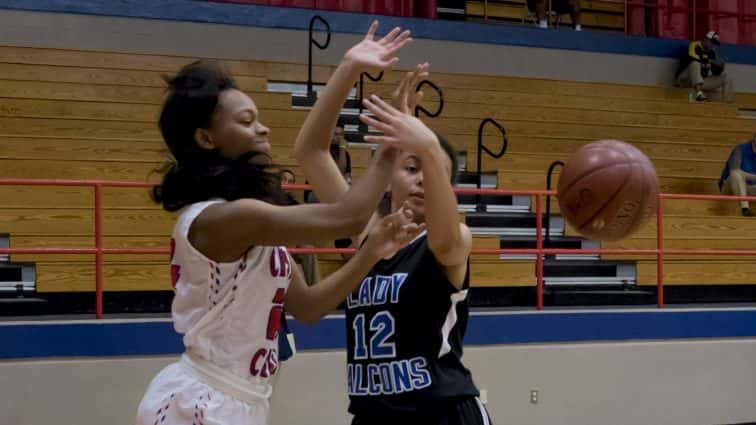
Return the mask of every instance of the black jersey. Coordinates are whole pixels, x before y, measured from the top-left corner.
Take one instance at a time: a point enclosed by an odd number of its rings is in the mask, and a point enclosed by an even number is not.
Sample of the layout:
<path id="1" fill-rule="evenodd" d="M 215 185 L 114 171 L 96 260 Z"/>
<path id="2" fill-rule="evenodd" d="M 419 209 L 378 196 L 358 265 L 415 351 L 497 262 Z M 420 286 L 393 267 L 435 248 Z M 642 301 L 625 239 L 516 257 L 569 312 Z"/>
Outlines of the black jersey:
<path id="1" fill-rule="evenodd" d="M 462 291 L 457 290 L 450 282 L 428 246 L 427 235 L 423 234 L 389 260 L 382 260 L 376 264 L 362 283 L 348 298 L 346 314 L 348 364 L 347 369 L 348 393 L 350 397 L 350 414 L 388 417 L 422 414 L 433 410 L 450 398 L 477 396 L 478 392 L 468 371 L 462 363 L 462 344 L 469 313 L 467 292 L 469 287 L 469 266 Z"/>

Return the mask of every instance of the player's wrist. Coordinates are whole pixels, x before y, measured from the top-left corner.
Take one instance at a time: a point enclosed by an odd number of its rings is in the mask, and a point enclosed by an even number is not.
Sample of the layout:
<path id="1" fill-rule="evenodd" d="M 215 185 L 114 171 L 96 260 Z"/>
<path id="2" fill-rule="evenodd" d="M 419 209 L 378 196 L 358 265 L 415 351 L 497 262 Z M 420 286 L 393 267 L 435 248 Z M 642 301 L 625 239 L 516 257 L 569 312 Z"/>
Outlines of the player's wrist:
<path id="1" fill-rule="evenodd" d="M 364 245 L 359 249 L 357 251 L 355 255 L 355 259 L 364 263 L 366 266 L 371 267 L 380 260 L 380 256 L 377 251 L 370 243 L 366 241 Z"/>
<path id="2" fill-rule="evenodd" d="M 351 56 L 349 52 L 346 53 L 338 67 L 340 68 L 351 77 L 356 79 L 360 73 L 364 71 L 365 66 L 360 63 L 355 57 Z"/>
<path id="3" fill-rule="evenodd" d="M 432 133 L 420 144 L 420 147 L 416 153 L 420 156 L 420 158 L 426 162 L 431 161 L 441 161 L 442 164 L 446 155 L 436 135 Z"/>

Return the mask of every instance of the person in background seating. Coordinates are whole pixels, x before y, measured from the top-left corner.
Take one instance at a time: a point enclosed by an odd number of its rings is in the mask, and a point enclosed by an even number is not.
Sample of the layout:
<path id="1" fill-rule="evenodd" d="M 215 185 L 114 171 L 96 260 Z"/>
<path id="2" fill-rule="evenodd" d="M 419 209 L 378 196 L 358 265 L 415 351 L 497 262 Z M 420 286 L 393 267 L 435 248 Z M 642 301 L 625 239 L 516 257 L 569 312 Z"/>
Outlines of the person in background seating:
<path id="1" fill-rule="evenodd" d="M 720 45 L 719 35 L 714 31 L 709 31 L 701 41 L 692 41 L 681 59 L 676 74 L 677 84 L 681 87 L 692 87 L 695 92 L 695 100 L 700 102 L 709 100 L 703 91 L 722 89 L 722 100 L 729 103 L 734 101 L 733 79 L 725 72 L 725 64 L 724 59 L 714 47 Z"/>
<path id="2" fill-rule="evenodd" d="M 732 194 L 740 196 L 756 195 L 756 133 L 754 133 L 749 141 L 747 141 L 734 147 L 723 170 L 719 183 L 720 191 L 726 194 Z M 742 215 L 748 217 L 755 215 L 750 209 L 748 201 L 740 201 Z"/>
<path id="3" fill-rule="evenodd" d="M 557 15 L 568 14 L 570 15 L 573 28 L 577 31 L 581 31 L 581 9 L 580 0 L 552 0 L 552 4 L 553 12 Z M 548 28 L 547 12 L 548 4 L 548 0 L 527 0 L 527 9 L 535 12 L 538 20 L 538 26 L 541 28 Z"/>

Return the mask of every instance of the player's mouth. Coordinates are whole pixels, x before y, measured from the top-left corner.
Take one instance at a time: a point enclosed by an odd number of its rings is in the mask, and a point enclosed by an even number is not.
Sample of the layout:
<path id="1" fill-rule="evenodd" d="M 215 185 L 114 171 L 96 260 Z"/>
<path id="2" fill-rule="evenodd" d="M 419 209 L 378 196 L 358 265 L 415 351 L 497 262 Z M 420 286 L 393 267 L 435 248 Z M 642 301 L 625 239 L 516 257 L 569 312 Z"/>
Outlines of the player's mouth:
<path id="1" fill-rule="evenodd" d="M 424 200 L 424 193 L 422 192 L 412 192 L 410 195 L 411 198 L 415 198 L 417 199 Z"/>

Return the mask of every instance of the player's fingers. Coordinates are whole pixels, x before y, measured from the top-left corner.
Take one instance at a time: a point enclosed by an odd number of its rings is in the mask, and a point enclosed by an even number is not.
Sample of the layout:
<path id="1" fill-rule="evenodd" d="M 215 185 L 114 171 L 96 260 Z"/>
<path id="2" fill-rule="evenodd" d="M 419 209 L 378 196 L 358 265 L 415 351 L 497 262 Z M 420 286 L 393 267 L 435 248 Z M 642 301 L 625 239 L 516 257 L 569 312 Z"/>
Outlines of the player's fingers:
<path id="1" fill-rule="evenodd" d="M 396 109 L 392 107 L 380 99 L 380 97 L 374 94 L 367 99 L 363 99 L 363 105 L 379 120 L 390 125 L 393 121 L 394 115 L 392 111 L 396 111 Z"/>
<path id="2" fill-rule="evenodd" d="M 371 95 L 370 102 L 375 105 L 378 110 L 379 108 L 384 115 L 380 118 L 385 121 L 389 121 L 393 117 L 401 115 L 401 113 L 395 108 L 390 105 L 384 101 L 379 97 L 375 95 Z M 387 119 L 383 119 L 384 116 Z"/>
<path id="3" fill-rule="evenodd" d="M 374 128 L 383 133 L 387 134 L 392 132 L 393 128 L 391 125 L 367 115 L 368 114 L 361 114 L 359 117 L 362 122 L 367 125 Z"/>
<path id="4" fill-rule="evenodd" d="M 379 21 L 378 20 L 374 20 L 371 24 L 367 33 L 364 39 L 373 40 L 376 32 L 379 25 Z"/>
<path id="5" fill-rule="evenodd" d="M 380 44 L 385 45 L 389 44 L 395 40 L 399 34 L 401 30 L 399 27 L 395 27 L 387 34 L 382 38 L 379 41 Z"/>

